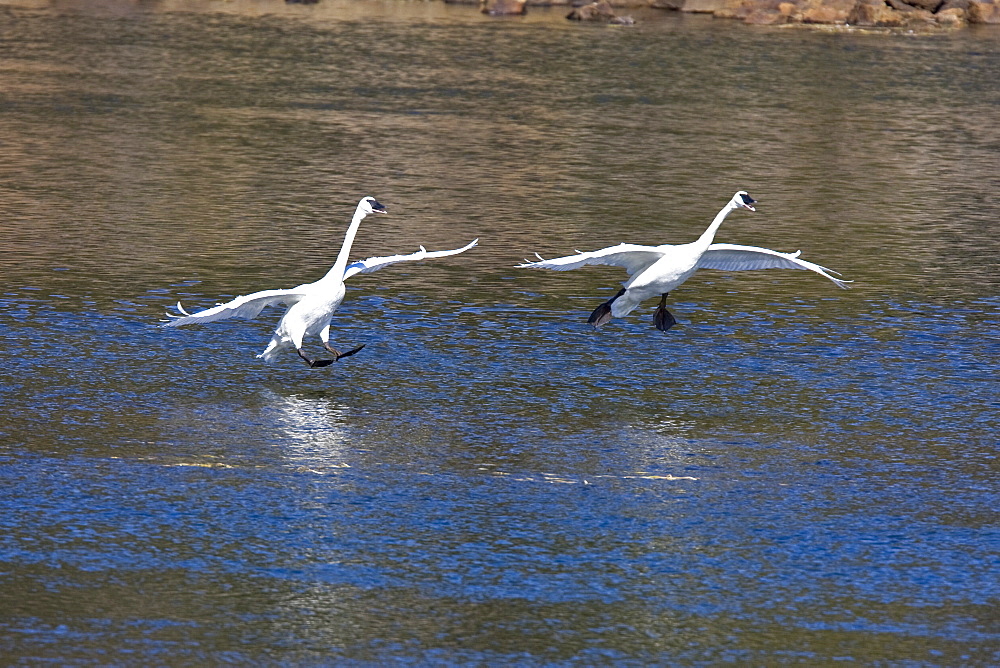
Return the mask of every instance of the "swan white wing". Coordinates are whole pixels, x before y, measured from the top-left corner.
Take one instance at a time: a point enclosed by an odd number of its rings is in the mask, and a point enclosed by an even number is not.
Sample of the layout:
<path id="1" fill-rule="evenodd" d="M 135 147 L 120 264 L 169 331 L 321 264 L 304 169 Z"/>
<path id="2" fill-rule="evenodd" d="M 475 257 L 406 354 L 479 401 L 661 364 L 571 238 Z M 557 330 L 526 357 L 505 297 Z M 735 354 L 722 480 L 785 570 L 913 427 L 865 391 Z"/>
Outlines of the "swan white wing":
<path id="1" fill-rule="evenodd" d="M 630 276 L 639 273 L 653 264 L 664 255 L 664 249 L 671 247 L 665 246 L 656 247 L 622 243 L 618 245 L 594 251 L 579 253 L 574 255 L 545 260 L 539 256 L 539 261 L 526 261 L 516 267 L 521 268 L 535 268 L 562 271 L 575 269 L 588 265 L 610 265 L 624 268 Z"/>
<path id="2" fill-rule="evenodd" d="M 478 244 L 478 238 L 465 246 L 454 250 L 427 251 L 422 245 L 419 251 L 410 254 L 381 257 L 373 257 L 353 263 L 346 268 L 343 278 L 345 280 L 359 273 L 369 273 L 399 262 L 414 261 L 455 255 L 467 251 Z"/>
<path id="3" fill-rule="evenodd" d="M 266 290 L 238 297 L 226 303 L 192 314 L 187 313 L 178 301 L 178 309 L 184 316 L 167 315 L 173 319 L 165 323 L 164 326 L 179 326 L 198 323 L 206 323 L 231 318 L 253 319 L 267 306 L 279 304 L 294 304 L 304 296 L 297 288 L 282 290 Z"/>
<path id="4" fill-rule="evenodd" d="M 731 271 L 754 270 L 776 268 L 809 270 L 819 274 L 830 280 L 843 289 L 848 289 L 850 282 L 833 276 L 840 273 L 819 265 L 799 258 L 801 251 L 793 253 L 783 253 L 765 248 L 722 243 L 710 245 L 699 261 L 698 268 Z"/>

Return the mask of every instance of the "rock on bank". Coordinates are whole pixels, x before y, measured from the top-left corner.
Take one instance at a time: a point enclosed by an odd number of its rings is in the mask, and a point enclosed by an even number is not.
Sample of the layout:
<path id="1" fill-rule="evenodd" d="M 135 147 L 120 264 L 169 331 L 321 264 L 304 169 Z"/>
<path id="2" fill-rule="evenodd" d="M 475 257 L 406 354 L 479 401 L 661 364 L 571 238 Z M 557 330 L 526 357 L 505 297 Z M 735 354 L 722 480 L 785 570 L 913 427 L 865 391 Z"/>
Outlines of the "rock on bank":
<path id="1" fill-rule="evenodd" d="M 810 24 L 848 25 L 861 27 L 908 28 L 930 26 L 958 27 L 971 23 L 1000 24 L 1000 0 L 602 0 L 600 4 L 617 8 L 648 7 L 694 13 L 707 13 L 719 18 L 731 18 L 758 25 Z M 479 0 L 483 11 L 493 13 L 497 6 L 516 5 L 518 11 L 508 13 L 521 13 L 529 6 L 587 5 L 591 0 Z M 448 2 L 467 2 L 470 0 L 444 0 Z M 581 18 L 572 14 L 570 18 Z"/>

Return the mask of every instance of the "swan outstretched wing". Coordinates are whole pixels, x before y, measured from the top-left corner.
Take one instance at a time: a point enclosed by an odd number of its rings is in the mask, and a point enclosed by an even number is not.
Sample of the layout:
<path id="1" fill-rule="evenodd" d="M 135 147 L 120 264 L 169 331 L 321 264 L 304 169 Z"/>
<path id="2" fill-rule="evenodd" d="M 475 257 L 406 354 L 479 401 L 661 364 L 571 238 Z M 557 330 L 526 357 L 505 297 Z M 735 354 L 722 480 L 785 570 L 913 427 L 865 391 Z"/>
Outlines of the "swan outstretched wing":
<path id="1" fill-rule="evenodd" d="M 516 267 L 521 268 L 535 268 L 562 271 L 575 269 L 588 265 L 610 265 L 624 268 L 630 276 L 639 273 L 653 264 L 664 255 L 664 249 L 670 246 L 656 247 L 622 243 L 618 245 L 594 251 L 578 253 L 574 255 L 545 260 L 539 256 L 539 261 L 526 261 Z"/>
<path id="2" fill-rule="evenodd" d="M 373 257 L 348 265 L 344 273 L 343 279 L 345 280 L 359 273 L 369 273 L 399 262 L 414 261 L 455 255 L 467 251 L 478 244 L 478 238 L 465 246 L 454 250 L 427 251 L 422 245 L 419 251 L 410 254 L 381 257 Z"/>
<path id="3" fill-rule="evenodd" d="M 178 316 L 167 313 L 173 319 L 165 323 L 164 326 L 179 326 L 198 323 L 206 323 L 231 318 L 253 319 L 267 306 L 279 304 L 292 304 L 300 300 L 303 295 L 297 288 L 282 290 L 266 290 L 238 297 L 226 303 L 192 314 L 186 312 L 178 301 L 177 308 L 184 315 Z"/>
<path id="4" fill-rule="evenodd" d="M 850 282 L 831 275 L 840 273 L 814 263 L 799 259 L 800 251 L 793 253 L 783 253 L 765 248 L 722 243 L 710 245 L 699 261 L 698 268 L 728 271 L 754 270 L 776 268 L 809 270 L 817 273 L 832 281 L 839 287 L 847 289 Z"/>

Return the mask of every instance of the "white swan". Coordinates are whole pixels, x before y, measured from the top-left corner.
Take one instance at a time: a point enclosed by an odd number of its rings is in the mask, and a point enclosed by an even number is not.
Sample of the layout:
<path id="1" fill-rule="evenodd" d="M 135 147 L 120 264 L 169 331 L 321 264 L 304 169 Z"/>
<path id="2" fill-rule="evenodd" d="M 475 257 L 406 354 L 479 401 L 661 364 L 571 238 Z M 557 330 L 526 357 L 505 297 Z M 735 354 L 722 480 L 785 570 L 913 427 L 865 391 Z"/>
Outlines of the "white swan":
<path id="1" fill-rule="evenodd" d="M 698 269 L 714 269 L 730 271 L 781 268 L 811 270 L 827 278 L 843 289 L 850 282 L 832 276 L 828 268 L 797 258 L 801 251 L 794 253 L 784 253 L 764 248 L 731 244 L 712 244 L 714 236 L 729 212 L 741 208 L 753 211 L 755 201 L 744 191 L 739 191 L 722 209 L 698 240 L 688 244 L 649 246 L 626 244 L 549 260 L 527 261 L 517 267 L 559 270 L 569 270 L 592 264 L 618 266 L 626 269 L 630 277 L 616 296 L 599 306 L 587 321 L 598 328 L 615 317 L 625 316 L 645 300 L 658 294 L 662 297 L 653 319 L 658 330 L 666 331 L 677 322 L 666 308 L 666 298 L 669 292 L 681 285 Z"/>
<path id="2" fill-rule="evenodd" d="M 329 345 L 330 324 L 332 317 L 345 296 L 344 280 L 360 273 L 369 273 L 395 263 L 456 255 L 477 245 L 478 239 L 463 247 L 453 250 L 427 252 L 422 245 L 419 251 L 412 254 L 370 258 L 347 265 L 351 247 L 362 220 L 370 213 L 387 213 L 386 208 L 372 197 L 365 197 L 360 200 L 334 265 L 322 279 L 289 289 L 266 290 L 238 297 L 228 302 L 190 315 L 178 301 L 177 306 L 182 316 L 167 314 L 173 319 L 163 326 L 180 326 L 197 323 L 206 323 L 234 317 L 253 320 L 267 305 L 286 304 L 287 309 L 280 321 L 268 346 L 258 357 L 271 363 L 282 350 L 293 348 L 310 367 L 328 366 L 339 359 L 359 352 L 365 344 L 343 353 Z M 329 360 L 313 360 L 302 351 L 303 339 L 307 336 L 319 336 L 324 348 L 336 357 Z"/>

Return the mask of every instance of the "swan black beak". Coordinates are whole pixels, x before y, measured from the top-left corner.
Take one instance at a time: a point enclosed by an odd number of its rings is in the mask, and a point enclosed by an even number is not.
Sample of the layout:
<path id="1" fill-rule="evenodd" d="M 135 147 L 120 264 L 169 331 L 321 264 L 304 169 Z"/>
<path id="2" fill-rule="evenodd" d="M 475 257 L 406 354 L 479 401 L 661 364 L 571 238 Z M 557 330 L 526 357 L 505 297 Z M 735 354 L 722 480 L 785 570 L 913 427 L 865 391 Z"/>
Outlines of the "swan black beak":
<path id="1" fill-rule="evenodd" d="M 741 203 L 743 207 L 751 211 L 757 211 L 753 205 L 757 202 L 747 194 L 741 194 L 740 196 L 742 201 Z"/>

